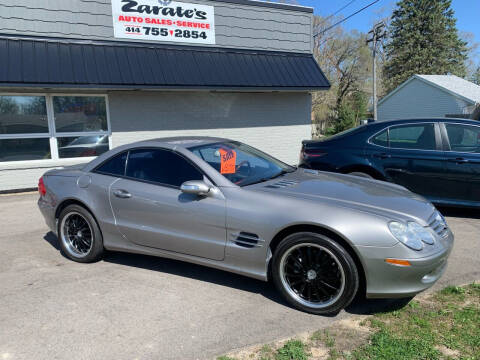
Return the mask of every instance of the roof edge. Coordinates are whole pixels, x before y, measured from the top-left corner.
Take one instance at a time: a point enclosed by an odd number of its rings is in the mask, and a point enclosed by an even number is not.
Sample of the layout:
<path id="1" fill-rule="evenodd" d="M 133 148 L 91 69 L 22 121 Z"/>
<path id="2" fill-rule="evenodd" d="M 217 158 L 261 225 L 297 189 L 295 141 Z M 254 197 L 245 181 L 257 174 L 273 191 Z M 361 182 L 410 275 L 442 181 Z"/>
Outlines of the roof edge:
<path id="1" fill-rule="evenodd" d="M 469 103 L 473 105 L 478 104 L 478 103 L 455 92 L 448 89 L 420 76 L 420 74 L 414 74 L 408 79 L 393 90 L 379 101 L 377 105 L 381 104 L 400 90 L 415 79 L 417 79 L 429 85 L 452 95 Z"/>
<path id="2" fill-rule="evenodd" d="M 216 2 L 221 2 L 234 4 L 254 6 L 273 8 L 287 10 L 309 13 L 313 13 L 314 9 L 311 7 L 299 5 L 289 4 L 276 3 L 268 1 L 250 0 L 212 0 Z"/>
<path id="3" fill-rule="evenodd" d="M 105 84 L 67 83 L 36 83 L 0 82 L 0 89 L 20 88 L 29 89 L 51 89 L 74 90 L 122 91 L 166 91 L 170 90 L 191 91 L 199 91 L 197 90 L 224 92 L 234 91 L 237 92 L 297 92 L 320 91 L 329 90 L 331 86 L 300 86 L 296 87 L 292 86 L 240 86 L 227 86 L 217 85 L 205 86 L 183 85 L 139 85 Z"/>
<path id="4" fill-rule="evenodd" d="M 425 78 L 420 75 L 424 74 L 417 74 L 414 76 L 418 79 L 422 80 L 430 85 L 446 92 L 454 96 L 472 104 L 473 105 L 477 104 L 477 102 L 464 96 L 457 93 L 440 85 Z"/>
<path id="5" fill-rule="evenodd" d="M 296 52 L 247 48 L 226 47 L 211 45 L 193 45 L 173 43 L 158 42 L 153 42 L 114 40 L 104 40 L 98 39 L 92 40 L 88 40 L 80 38 L 70 37 L 50 37 L 34 35 L 0 33 L 0 39 L 3 39 L 15 41 L 33 41 L 55 43 L 103 46 L 120 46 L 141 47 L 183 50 L 208 51 L 228 52 L 247 53 L 272 54 L 309 57 L 314 55 L 310 52 Z"/>

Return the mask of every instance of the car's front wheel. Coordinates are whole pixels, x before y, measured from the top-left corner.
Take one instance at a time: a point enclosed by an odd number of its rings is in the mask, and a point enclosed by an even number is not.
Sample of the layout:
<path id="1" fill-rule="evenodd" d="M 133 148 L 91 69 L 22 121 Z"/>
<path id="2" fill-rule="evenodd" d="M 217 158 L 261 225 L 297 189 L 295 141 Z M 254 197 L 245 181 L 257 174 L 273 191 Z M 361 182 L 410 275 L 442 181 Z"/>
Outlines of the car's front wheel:
<path id="1" fill-rule="evenodd" d="M 348 252 L 335 241 L 321 234 L 305 232 L 290 235 L 283 239 L 276 249 L 274 254 L 272 266 L 272 274 L 275 285 L 290 304 L 301 310 L 316 314 L 335 314 L 347 306 L 354 298 L 359 286 L 359 275 L 354 261 Z"/>
<path id="2" fill-rule="evenodd" d="M 58 233 L 60 245 L 64 253 L 71 259 L 75 261 L 84 263 L 98 261 L 103 256 L 103 240 L 101 232 L 94 218 L 90 212 L 83 207 L 78 205 L 68 205 L 60 214 L 58 224 Z"/>

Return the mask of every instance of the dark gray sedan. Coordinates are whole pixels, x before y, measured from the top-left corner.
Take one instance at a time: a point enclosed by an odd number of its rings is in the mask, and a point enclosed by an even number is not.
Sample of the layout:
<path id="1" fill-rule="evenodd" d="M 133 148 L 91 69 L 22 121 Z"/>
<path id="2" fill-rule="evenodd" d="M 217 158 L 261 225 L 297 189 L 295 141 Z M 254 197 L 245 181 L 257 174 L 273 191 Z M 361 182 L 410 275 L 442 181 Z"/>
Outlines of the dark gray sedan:
<path id="1" fill-rule="evenodd" d="M 119 147 L 100 156 L 86 165 L 49 171 L 39 181 L 39 206 L 50 228 L 57 233 L 63 252 L 74 261 L 91 262 L 100 260 L 105 250 L 139 253 L 183 260 L 233 272 L 266 281 L 271 278 L 288 302 L 299 309 L 317 314 L 336 313 L 350 303 L 359 290 L 369 297 L 410 297 L 430 287 L 444 272 L 453 243 L 453 236 L 444 219 L 431 203 L 400 186 L 379 181 L 292 167 L 240 142 L 219 138 L 183 137 L 144 141 Z"/>

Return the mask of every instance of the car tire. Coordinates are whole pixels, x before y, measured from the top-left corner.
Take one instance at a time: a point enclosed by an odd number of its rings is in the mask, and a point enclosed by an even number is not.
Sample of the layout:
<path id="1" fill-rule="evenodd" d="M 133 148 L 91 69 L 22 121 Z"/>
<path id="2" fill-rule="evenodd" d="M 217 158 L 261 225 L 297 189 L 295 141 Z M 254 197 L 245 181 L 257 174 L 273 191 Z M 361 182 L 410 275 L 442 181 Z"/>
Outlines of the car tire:
<path id="1" fill-rule="evenodd" d="M 370 179 L 374 179 L 374 177 L 369 174 L 362 172 L 351 172 L 347 174 L 349 175 L 365 178 Z"/>
<path id="2" fill-rule="evenodd" d="M 70 205 L 61 211 L 59 218 L 57 232 L 60 245 L 63 252 L 67 257 L 76 262 L 87 263 L 98 261 L 102 258 L 104 251 L 102 234 L 98 225 L 92 214 L 88 210 L 81 206 L 77 205 Z"/>
<path id="3" fill-rule="evenodd" d="M 276 287 L 287 301 L 296 308 L 309 313 L 327 315 L 336 314 L 351 303 L 355 296 L 359 287 L 359 275 L 355 262 L 347 251 L 340 245 L 330 238 L 321 234 L 308 232 L 291 234 L 281 241 L 274 253 L 272 263 L 272 276 Z"/>

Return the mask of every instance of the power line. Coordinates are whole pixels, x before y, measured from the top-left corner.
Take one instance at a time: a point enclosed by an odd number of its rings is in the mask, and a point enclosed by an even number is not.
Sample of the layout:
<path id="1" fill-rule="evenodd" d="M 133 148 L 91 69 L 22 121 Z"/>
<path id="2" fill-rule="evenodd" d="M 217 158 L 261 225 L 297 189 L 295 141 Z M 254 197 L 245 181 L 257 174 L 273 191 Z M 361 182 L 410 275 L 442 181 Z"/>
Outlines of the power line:
<path id="1" fill-rule="evenodd" d="M 334 16 L 343 10 L 356 1 L 357 0 L 351 0 L 345 5 L 330 15 L 324 19 L 323 18 L 322 23 L 326 22 L 326 21 Z"/>
<path id="2" fill-rule="evenodd" d="M 313 35 L 314 38 L 326 32 L 336 26 L 340 24 L 357 14 L 363 11 L 376 3 L 380 1 L 381 0 L 376 0 L 367 5 L 350 15 L 334 24 L 327 28 L 321 31 L 320 31 Z"/>

